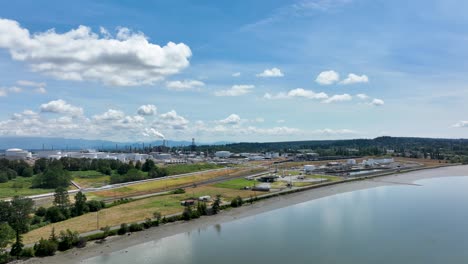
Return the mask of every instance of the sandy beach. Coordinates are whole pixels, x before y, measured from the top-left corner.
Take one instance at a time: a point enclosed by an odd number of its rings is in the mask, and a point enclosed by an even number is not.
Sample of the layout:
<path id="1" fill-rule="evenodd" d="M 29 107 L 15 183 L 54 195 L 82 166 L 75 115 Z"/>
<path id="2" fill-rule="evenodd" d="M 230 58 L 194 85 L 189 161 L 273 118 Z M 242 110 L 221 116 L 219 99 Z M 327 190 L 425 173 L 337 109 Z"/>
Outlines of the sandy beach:
<path id="1" fill-rule="evenodd" d="M 88 246 L 82 249 L 73 249 L 66 252 L 59 252 L 53 257 L 30 259 L 21 263 L 80 263 L 89 258 L 122 250 L 135 245 L 159 239 L 177 234 L 205 228 L 215 225 L 233 221 L 237 219 L 256 215 L 261 213 L 320 198 L 337 194 L 382 186 L 398 185 L 403 184 L 414 185 L 416 189 L 419 186 L 412 184 L 417 180 L 441 177 L 460 176 L 468 176 L 468 166 L 451 166 L 441 168 L 421 170 L 407 173 L 397 174 L 359 181 L 342 183 L 334 185 L 276 197 L 257 202 L 252 205 L 246 205 L 242 207 L 224 211 L 217 215 L 213 216 L 205 216 L 198 219 L 186 222 L 173 223 L 124 236 L 119 236 L 108 238 L 106 242 L 102 244 L 88 243 Z"/>

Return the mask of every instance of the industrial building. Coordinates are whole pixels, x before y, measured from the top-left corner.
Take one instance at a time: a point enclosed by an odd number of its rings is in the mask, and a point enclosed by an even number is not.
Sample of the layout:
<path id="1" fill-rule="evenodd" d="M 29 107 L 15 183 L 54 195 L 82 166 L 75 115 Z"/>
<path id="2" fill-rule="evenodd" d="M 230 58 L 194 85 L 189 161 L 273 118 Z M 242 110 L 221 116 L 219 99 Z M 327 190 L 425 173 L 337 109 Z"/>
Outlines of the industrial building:
<path id="1" fill-rule="evenodd" d="M 32 157 L 32 153 L 26 150 L 21 149 L 17 148 L 10 148 L 12 149 L 7 149 L 5 152 L 5 158 L 11 160 L 22 160 L 31 159 Z"/>

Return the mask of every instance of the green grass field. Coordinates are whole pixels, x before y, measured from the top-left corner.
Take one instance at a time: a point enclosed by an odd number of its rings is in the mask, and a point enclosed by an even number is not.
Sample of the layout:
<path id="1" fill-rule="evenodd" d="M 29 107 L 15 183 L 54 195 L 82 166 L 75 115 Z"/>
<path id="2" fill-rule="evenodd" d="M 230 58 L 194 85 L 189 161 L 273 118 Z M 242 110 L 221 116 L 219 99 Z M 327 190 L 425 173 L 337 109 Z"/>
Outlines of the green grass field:
<path id="1" fill-rule="evenodd" d="M 216 187 L 222 188 L 237 189 L 241 189 L 247 186 L 249 187 L 253 187 L 256 183 L 257 184 L 259 183 L 253 180 L 247 180 L 243 178 L 236 178 L 238 179 L 234 179 L 219 183 L 214 184 L 213 186 Z"/>
<path id="2" fill-rule="evenodd" d="M 340 177 L 335 176 L 319 175 L 306 175 L 306 178 L 321 179 L 325 179 L 329 181 L 338 181 L 343 179 Z"/>
<path id="3" fill-rule="evenodd" d="M 109 184 L 110 180 L 110 176 L 106 175 L 94 170 L 90 170 L 88 171 L 71 171 L 70 173 L 72 176 L 74 181 L 83 188 L 96 187 L 100 187 Z"/>
<path id="4" fill-rule="evenodd" d="M 197 164 L 187 164 L 169 165 L 165 167 L 167 169 L 168 175 L 174 175 L 188 173 L 206 170 L 214 169 L 223 168 L 223 166 L 207 163 L 199 163 Z"/>
<path id="5" fill-rule="evenodd" d="M 20 196 L 25 196 L 41 194 L 52 192 L 55 190 L 49 189 L 31 188 L 33 177 L 28 178 L 22 177 L 18 177 L 5 183 L 0 183 L 0 199 L 12 197 L 17 195 Z"/>

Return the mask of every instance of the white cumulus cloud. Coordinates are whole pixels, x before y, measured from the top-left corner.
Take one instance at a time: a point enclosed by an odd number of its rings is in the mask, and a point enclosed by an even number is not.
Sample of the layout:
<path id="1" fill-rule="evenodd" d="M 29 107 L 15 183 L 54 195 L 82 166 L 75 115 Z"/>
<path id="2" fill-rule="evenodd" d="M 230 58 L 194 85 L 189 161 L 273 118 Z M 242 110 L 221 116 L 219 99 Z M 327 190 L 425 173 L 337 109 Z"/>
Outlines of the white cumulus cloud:
<path id="1" fill-rule="evenodd" d="M 149 104 L 147 105 L 143 105 L 138 108 L 137 113 L 140 115 L 144 116 L 148 116 L 155 115 L 157 111 L 157 107 L 155 105 Z"/>
<path id="2" fill-rule="evenodd" d="M 233 77 L 237 77 L 241 76 L 241 72 L 236 72 L 232 74 Z"/>
<path id="3" fill-rule="evenodd" d="M 57 99 L 59 100 L 54 100 L 40 106 L 41 113 L 42 112 L 46 112 L 62 114 L 68 114 L 74 116 L 79 116 L 83 114 L 83 109 L 79 107 L 74 106 L 61 99 Z"/>
<path id="4" fill-rule="evenodd" d="M 340 84 L 344 84 L 345 85 L 350 84 L 361 83 L 365 83 L 369 82 L 369 80 L 368 76 L 364 75 L 360 75 L 360 76 L 353 73 L 349 73 L 347 78 L 340 82 Z"/>
<path id="5" fill-rule="evenodd" d="M 201 81 L 195 80 L 184 80 L 182 81 L 170 81 L 166 82 L 166 87 L 170 89 L 171 90 L 178 91 L 182 91 L 191 90 L 197 88 L 199 88 L 205 86 L 205 83 Z"/>
<path id="6" fill-rule="evenodd" d="M 283 77 L 284 75 L 279 68 L 273 67 L 275 68 L 270 69 L 266 69 L 261 73 L 255 75 L 258 77 Z"/>
<path id="7" fill-rule="evenodd" d="M 382 99 L 378 99 L 377 98 L 373 99 L 370 103 L 370 105 L 375 106 L 380 106 L 384 105 L 384 101 Z"/>
<path id="8" fill-rule="evenodd" d="M 324 103 L 330 103 L 339 102 L 350 101 L 352 100 L 352 96 L 348 94 L 343 94 L 339 95 L 334 95 L 330 97 L 329 98 L 322 101 Z"/>
<path id="9" fill-rule="evenodd" d="M 94 32 L 88 27 L 82 25 L 65 33 L 59 33 L 52 29 L 42 32 L 30 34 L 29 30 L 21 27 L 17 21 L 6 19 L 0 19 L 0 48 L 7 49 L 14 60 L 26 62 L 33 71 L 42 73 L 60 80 L 68 80 L 81 81 L 85 80 L 96 81 L 113 86 L 125 86 L 150 85 L 180 71 L 189 66 L 189 59 L 192 54 L 190 48 L 183 43 L 177 43 L 170 42 L 163 46 L 151 43 L 143 33 L 139 32 L 135 33 L 124 27 L 118 29 L 115 37 L 106 31 L 100 35 Z"/>
<path id="10" fill-rule="evenodd" d="M 317 93 L 311 90 L 307 90 L 302 88 L 298 88 L 291 90 L 286 93 L 284 92 L 280 92 L 274 95 L 267 93 L 264 96 L 265 99 L 279 99 L 296 98 L 317 99 L 321 100 L 322 99 L 327 99 L 328 97 L 327 93 L 321 92 Z"/>
<path id="11" fill-rule="evenodd" d="M 216 96 L 239 96 L 244 95 L 251 92 L 251 90 L 256 86 L 252 85 L 233 85 L 230 89 L 217 91 L 213 94 Z"/>
<path id="12" fill-rule="evenodd" d="M 231 114 L 226 118 L 219 121 L 220 123 L 225 124 L 233 125 L 238 124 L 241 122 L 241 119 L 239 115 L 235 114 Z"/>
<path id="13" fill-rule="evenodd" d="M 317 76 L 315 81 L 320 84 L 323 85 L 330 85 L 335 83 L 339 81 L 340 78 L 338 73 L 332 70 L 328 70 L 330 71 L 324 71 L 322 72 Z"/>
<path id="14" fill-rule="evenodd" d="M 155 123 L 156 126 L 159 127 L 177 130 L 183 130 L 187 129 L 187 125 L 190 124 L 188 120 L 182 116 L 178 115 L 176 111 L 172 110 L 168 112 L 160 115 L 158 120 Z"/>
<path id="15" fill-rule="evenodd" d="M 113 109 L 110 109 L 108 110 L 102 114 L 93 116 L 93 119 L 97 121 L 105 121 L 120 120 L 124 118 L 125 116 L 125 115 L 122 111 Z"/>
<path id="16" fill-rule="evenodd" d="M 369 98 L 369 96 L 365 94 L 358 94 L 355 96 L 362 100 L 365 100 Z"/>

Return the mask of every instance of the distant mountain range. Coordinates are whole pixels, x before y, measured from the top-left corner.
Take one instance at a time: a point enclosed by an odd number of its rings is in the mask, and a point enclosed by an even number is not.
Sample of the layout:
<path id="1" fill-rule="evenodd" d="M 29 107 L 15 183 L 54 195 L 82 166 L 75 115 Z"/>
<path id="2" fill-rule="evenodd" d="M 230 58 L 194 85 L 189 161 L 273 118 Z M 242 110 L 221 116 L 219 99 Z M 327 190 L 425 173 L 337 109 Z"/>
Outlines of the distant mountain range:
<path id="1" fill-rule="evenodd" d="M 135 147 L 142 147 L 143 142 L 118 142 L 103 140 L 73 139 L 44 137 L 0 137 L 0 150 L 3 150 L 11 148 L 18 148 L 30 150 L 42 150 L 43 148 L 47 150 L 54 149 L 58 149 L 63 150 L 67 149 L 71 150 L 75 149 L 109 149 L 122 148 L 130 146 Z M 180 141 L 166 140 L 166 146 L 170 147 L 185 146 L 191 145 L 191 141 Z M 159 146 L 163 144 L 163 140 L 156 140 L 158 141 L 144 142 L 145 146 L 151 145 L 154 146 Z M 209 143 L 211 145 L 221 145 L 230 143 L 232 142 L 217 142 L 213 143 Z M 204 144 L 208 144 L 208 143 L 197 143 L 197 145 Z"/>

